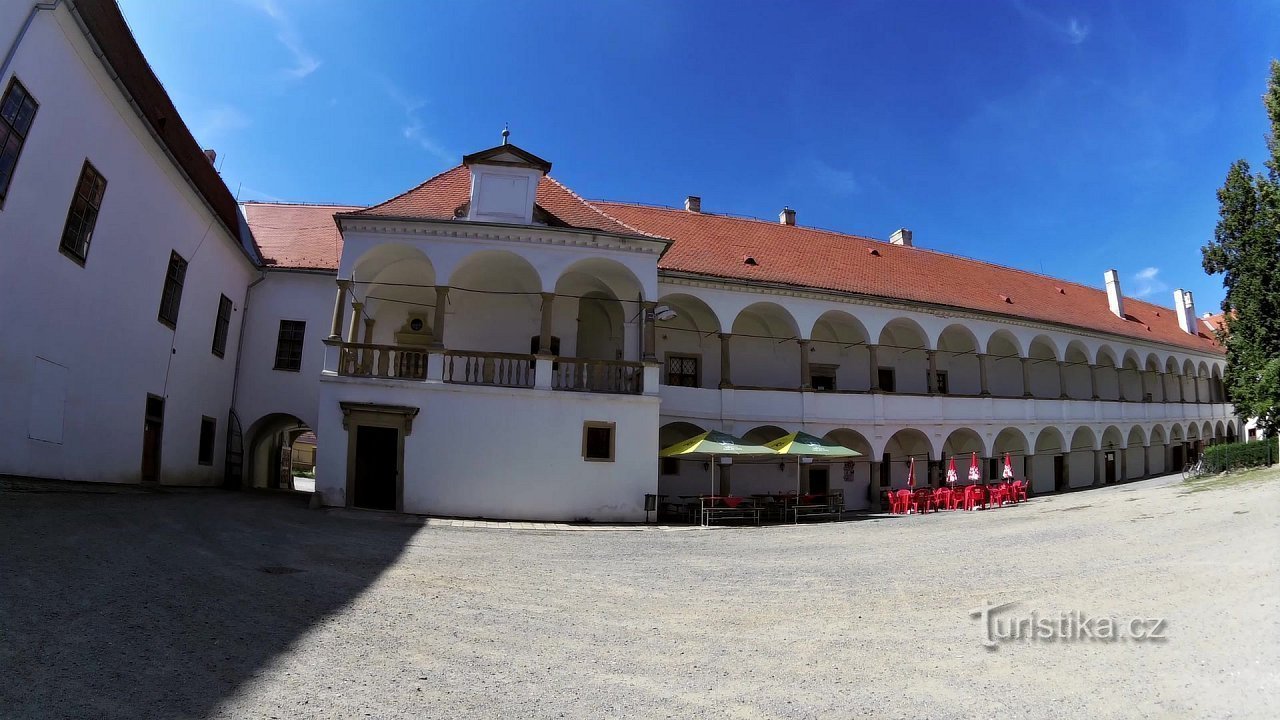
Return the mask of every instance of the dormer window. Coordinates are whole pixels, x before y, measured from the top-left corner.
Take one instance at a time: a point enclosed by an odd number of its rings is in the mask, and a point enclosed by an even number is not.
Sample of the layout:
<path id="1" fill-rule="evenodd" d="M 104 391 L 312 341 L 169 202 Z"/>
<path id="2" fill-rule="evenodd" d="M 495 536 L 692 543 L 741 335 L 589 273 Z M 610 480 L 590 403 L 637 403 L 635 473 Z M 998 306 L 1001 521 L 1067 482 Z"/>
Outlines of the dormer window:
<path id="1" fill-rule="evenodd" d="M 471 172 L 471 189 L 466 218 L 473 221 L 518 224 L 532 224 L 538 184 L 541 179 L 550 169 L 550 163 L 513 145 L 505 144 L 464 157 L 463 162 Z"/>

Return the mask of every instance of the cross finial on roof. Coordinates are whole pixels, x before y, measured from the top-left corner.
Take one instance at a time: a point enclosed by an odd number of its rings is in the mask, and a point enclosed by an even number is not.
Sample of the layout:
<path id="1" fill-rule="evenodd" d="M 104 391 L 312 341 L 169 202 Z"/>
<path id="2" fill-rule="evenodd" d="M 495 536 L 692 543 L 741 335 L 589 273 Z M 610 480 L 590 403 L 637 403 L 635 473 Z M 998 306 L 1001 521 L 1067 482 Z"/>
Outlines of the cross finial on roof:
<path id="1" fill-rule="evenodd" d="M 504 123 L 504 128 L 501 134 L 502 136 L 502 145 L 508 145 L 508 139 L 510 134 L 509 127 L 509 123 Z"/>

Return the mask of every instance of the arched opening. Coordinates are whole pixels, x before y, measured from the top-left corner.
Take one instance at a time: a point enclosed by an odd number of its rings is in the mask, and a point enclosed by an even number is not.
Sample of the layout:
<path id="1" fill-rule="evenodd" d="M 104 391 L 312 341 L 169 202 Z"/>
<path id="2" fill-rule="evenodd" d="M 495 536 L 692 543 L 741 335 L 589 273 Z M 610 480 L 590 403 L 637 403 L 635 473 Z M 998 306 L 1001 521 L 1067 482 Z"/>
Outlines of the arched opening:
<path id="1" fill-rule="evenodd" d="M 877 359 L 877 386 L 882 392 L 916 393 L 922 394 L 928 392 L 928 339 L 922 328 L 914 321 L 904 318 L 896 318 L 885 325 L 878 336 Z"/>
<path id="2" fill-rule="evenodd" d="M 1220 366 L 1216 364 L 1212 366 L 1211 375 L 1212 402 L 1219 403 L 1225 402 L 1225 389 L 1223 383 L 1223 378 Z"/>
<path id="3" fill-rule="evenodd" d="M 1065 378 L 1068 397 L 1072 399 L 1085 400 L 1094 398 L 1094 381 L 1090 358 L 1087 349 L 1082 342 L 1074 340 L 1068 344 L 1065 354 L 1065 362 L 1063 373 Z"/>
<path id="4" fill-rule="evenodd" d="M 1023 397 L 1027 390 L 1024 380 L 1021 345 L 1015 336 L 1007 330 L 998 330 L 989 337 L 987 344 L 989 386 L 993 395 L 1005 397 Z"/>
<path id="5" fill-rule="evenodd" d="M 1194 363 L 1189 359 L 1183 363 L 1180 381 L 1182 392 L 1182 397 L 1184 402 L 1197 402 L 1196 379 L 1196 373 Z"/>
<path id="6" fill-rule="evenodd" d="M 1069 488 L 1069 457 L 1070 449 L 1067 445 L 1061 432 L 1056 427 L 1045 427 L 1036 436 L 1035 451 L 1030 470 L 1032 492 L 1062 491 Z"/>
<path id="7" fill-rule="evenodd" d="M 1053 398 L 1066 397 L 1063 391 L 1062 376 L 1059 370 L 1057 346 L 1051 339 L 1043 335 L 1034 337 L 1029 346 L 1028 353 L 1030 360 L 1030 384 L 1032 396 L 1039 398 Z"/>
<path id="8" fill-rule="evenodd" d="M 1182 469 L 1186 462 L 1187 453 L 1184 429 L 1177 423 L 1172 423 L 1168 430 L 1168 450 L 1166 454 L 1166 467 L 1169 472 L 1176 472 Z"/>
<path id="9" fill-rule="evenodd" d="M 810 356 L 811 385 L 815 391 L 866 391 L 871 387 L 869 344 L 867 329 L 853 316 L 843 311 L 833 310 L 826 312 L 815 322 L 811 333 Z"/>
<path id="10" fill-rule="evenodd" d="M 715 388 L 721 385 L 721 327 L 717 317 L 707 304 L 695 296 L 683 294 L 664 295 L 656 305 L 667 310 L 655 317 L 656 350 L 663 365 L 662 384 L 673 386 Z"/>
<path id="11" fill-rule="evenodd" d="M 1164 385 L 1160 376 L 1160 364 L 1157 357 L 1153 354 L 1149 354 L 1145 361 L 1142 384 L 1144 391 L 1144 399 L 1150 402 L 1165 402 L 1166 398 Z"/>
<path id="12" fill-rule="evenodd" d="M 1121 364 L 1115 352 L 1108 345 L 1103 345 L 1098 348 L 1095 365 L 1097 395 L 1098 399 L 1116 401 L 1121 399 L 1120 371 Z"/>
<path id="13" fill-rule="evenodd" d="M 602 258 L 590 258 L 577 261 L 563 271 L 557 279 L 552 321 L 553 336 L 562 338 L 560 356 L 600 360 L 639 360 L 641 343 L 639 321 L 639 302 L 644 289 L 629 268 L 615 261 Z"/>
<path id="14" fill-rule="evenodd" d="M 1169 454 L 1168 449 L 1169 444 L 1167 434 L 1162 425 L 1156 424 L 1151 431 L 1150 445 L 1147 449 L 1148 473 L 1153 476 L 1162 474 L 1168 471 Z"/>
<path id="15" fill-rule="evenodd" d="M 1130 350 L 1125 353 L 1119 375 L 1120 391 L 1121 399 L 1128 401 L 1140 401 L 1144 399 L 1144 393 L 1141 375 L 1141 364 L 1136 352 Z"/>
<path id="16" fill-rule="evenodd" d="M 957 466 L 958 482 L 962 484 L 969 484 L 968 472 L 973 454 L 977 454 L 981 476 L 978 482 L 988 481 L 992 479 L 990 464 L 986 457 L 986 448 L 981 438 L 976 431 L 968 428 L 958 428 L 950 433 L 943 444 L 940 460 L 941 470 L 939 480 L 945 484 L 945 472 L 954 457 Z"/>
<path id="17" fill-rule="evenodd" d="M 495 250 L 482 250 L 468 255 L 450 276 L 445 340 L 448 348 L 465 351 L 527 354 L 536 350 L 541 324 L 541 281 L 537 272 L 527 260 L 511 252 Z M 552 353 L 559 354 L 560 337 L 556 336 L 552 343 Z"/>
<path id="18" fill-rule="evenodd" d="M 1126 480 L 1140 479 L 1147 476 L 1149 460 L 1147 456 L 1146 436 L 1141 426 L 1134 425 L 1129 431 L 1122 466 L 1121 479 Z"/>
<path id="19" fill-rule="evenodd" d="M 1210 375 L 1208 365 L 1203 361 L 1198 365 L 1197 372 L 1197 386 L 1201 403 L 1208 403 L 1212 402 Z"/>
<path id="20" fill-rule="evenodd" d="M 1235 421 L 1226 423 L 1225 436 L 1228 443 L 1233 443 L 1237 441 L 1235 426 Z"/>
<path id="21" fill-rule="evenodd" d="M 875 460 L 871 445 L 862 434 L 848 428 L 840 428 L 827 433 L 824 438 L 861 453 L 861 456 L 828 464 L 829 480 L 831 488 L 844 487 L 845 508 L 852 510 L 868 509 L 872 507 L 878 493 L 878 483 L 873 483 L 873 464 Z"/>
<path id="22" fill-rule="evenodd" d="M 887 442 L 881 458 L 881 487 L 887 489 L 903 489 L 907 487 L 908 473 L 911 459 L 915 461 L 916 487 L 922 487 L 928 484 L 930 458 L 933 453 L 931 444 L 927 436 L 921 431 L 911 428 L 905 428 L 894 433 Z"/>
<path id="23" fill-rule="evenodd" d="M 1124 478 L 1125 448 L 1126 444 L 1124 434 L 1115 426 L 1108 426 L 1104 431 L 1101 438 L 1102 457 L 1099 472 L 1099 479 L 1102 484 L 1112 484 Z"/>
<path id="24" fill-rule="evenodd" d="M 657 494 L 671 496 L 692 496 L 707 493 L 710 488 L 710 472 L 709 461 L 705 459 L 660 458 Z M 707 431 L 694 424 L 681 421 L 675 421 L 663 425 L 659 428 L 658 445 L 657 451 L 688 439 Z"/>
<path id="25" fill-rule="evenodd" d="M 292 490 L 314 491 L 315 480 L 316 441 L 314 432 L 304 421 L 290 414 L 276 413 L 264 416 L 253 423 L 245 434 L 245 487 Z"/>
<path id="26" fill-rule="evenodd" d="M 1069 488 L 1076 488 L 1094 485 L 1098 477 L 1097 468 L 1098 462 L 1096 458 L 1095 449 L 1097 444 L 1094 432 L 1086 426 L 1080 426 L 1073 432 L 1069 448 L 1068 465 Z"/>
<path id="27" fill-rule="evenodd" d="M 1200 455 L 1202 448 L 1202 437 L 1197 423 L 1195 421 L 1188 423 L 1186 430 L 1185 453 L 1185 463 L 1193 463 L 1197 461 Z"/>
<path id="28" fill-rule="evenodd" d="M 797 390 L 801 385 L 801 369 L 799 333 L 795 320 L 786 309 L 776 303 L 760 302 L 743 309 L 734 320 L 731 331 L 731 381 L 734 386 L 755 388 Z"/>
<path id="29" fill-rule="evenodd" d="M 991 468 L 989 478 L 997 481 L 1002 479 L 1004 456 L 1008 454 L 1015 479 L 1023 480 L 1031 488 L 1034 483 L 1034 464 L 1030 455 L 1027 438 L 1019 428 L 1008 427 L 1001 430 L 994 439 Z"/>
<path id="30" fill-rule="evenodd" d="M 1165 366 L 1165 373 L 1162 379 L 1166 402 L 1183 402 L 1182 387 L 1178 364 L 1171 355 L 1166 361 Z"/>
<path id="31" fill-rule="evenodd" d="M 953 324 L 945 328 L 939 337 L 936 356 L 937 374 L 936 386 L 939 394 L 970 395 L 978 395 L 982 391 L 978 341 L 971 330 L 961 324 Z"/>
<path id="32" fill-rule="evenodd" d="M 363 304 L 357 342 L 410 347 L 426 347 L 437 342 L 433 326 L 437 299 L 435 270 L 428 257 L 415 247 L 393 243 L 375 246 L 355 263 L 352 273 L 352 300 Z M 342 332 L 349 333 L 349 325 Z"/>
<path id="33" fill-rule="evenodd" d="M 734 493 L 740 495 L 771 493 L 794 492 L 796 485 L 796 468 L 794 459 L 753 458 L 746 460 L 735 459 L 730 472 L 733 480 L 732 487 Z M 789 430 L 773 425 L 763 425 L 751 429 L 741 435 L 742 439 L 750 444 L 762 445 L 789 434 Z"/>

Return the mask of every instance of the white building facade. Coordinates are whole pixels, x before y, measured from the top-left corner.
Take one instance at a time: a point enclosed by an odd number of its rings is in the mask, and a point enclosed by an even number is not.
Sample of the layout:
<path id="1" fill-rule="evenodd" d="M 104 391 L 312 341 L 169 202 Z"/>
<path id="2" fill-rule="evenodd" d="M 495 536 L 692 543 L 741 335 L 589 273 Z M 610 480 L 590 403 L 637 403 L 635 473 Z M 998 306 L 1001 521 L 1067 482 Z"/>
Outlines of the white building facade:
<path id="1" fill-rule="evenodd" d="M 454 516 L 549 520 L 639 521 L 649 494 L 694 495 L 709 490 L 709 467 L 701 461 L 658 461 L 656 450 L 712 428 L 762 443 L 796 430 L 829 437 L 862 453 L 854 461 L 805 465 L 802 481 L 810 491 L 843 490 L 846 509 L 877 509 L 884 489 L 902 487 L 912 459 L 922 479 L 937 484 L 951 458 L 964 470 L 976 454 L 988 479 L 1005 454 L 1037 494 L 1104 484 L 1177 469 L 1206 443 L 1238 437 L 1242 431 L 1222 393 L 1224 354 L 1180 290 L 1171 309 L 1124 297 L 1113 271 L 1101 290 L 917 248 L 905 229 L 886 242 L 803 227 L 789 207 L 773 222 L 706 213 L 695 196 L 681 209 L 584 200 L 550 177 L 551 163 L 505 142 L 373 208 L 249 203 L 237 206 L 146 66 L 113 3 L 84 1 L 0 9 L 0 26 L 17 36 L 0 77 L 7 99 L 0 141 L 0 289 L 8 311 L 0 319 L 0 473 L 90 481 L 289 487 L 290 441 L 308 428 L 317 432 L 316 490 L 323 504 Z M 794 488 L 796 465 L 758 461 L 727 467 L 717 491 L 746 495 Z"/>

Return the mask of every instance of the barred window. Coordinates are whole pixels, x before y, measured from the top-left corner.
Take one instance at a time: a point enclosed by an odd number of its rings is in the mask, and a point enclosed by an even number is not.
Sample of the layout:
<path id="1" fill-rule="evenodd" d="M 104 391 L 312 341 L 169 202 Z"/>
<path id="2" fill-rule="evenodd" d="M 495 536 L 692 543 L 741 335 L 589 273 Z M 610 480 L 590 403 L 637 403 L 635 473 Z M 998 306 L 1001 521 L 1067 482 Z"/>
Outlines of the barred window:
<path id="1" fill-rule="evenodd" d="M 216 317 L 212 348 L 212 353 L 219 357 L 224 357 L 233 304 L 231 300 L 223 294 L 220 299 Z"/>
<path id="2" fill-rule="evenodd" d="M 694 356 L 689 356 L 668 354 L 665 359 L 666 363 L 666 386 L 700 387 L 699 359 Z"/>
<path id="3" fill-rule="evenodd" d="M 187 265 L 187 261 L 175 252 L 172 251 L 166 273 L 158 317 L 159 321 L 171 328 L 176 329 Z"/>
<path id="4" fill-rule="evenodd" d="M 279 329 L 274 369 L 288 371 L 300 371 L 305 331 L 305 321 L 281 320 Z"/>
<path id="5" fill-rule="evenodd" d="M 29 94 L 26 89 L 17 79 L 13 78 L 0 101 L 0 205 L 4 201 L 26 138 L 39 105 Z"/>
<path id="6" fill-rule="evenodd" d="M 83 166 L 70 206 L 60 245 L 60 250 L 81 265 L 85 264 L 88 251 L 105 191 L 106 181 L 87 159 Z"/>

